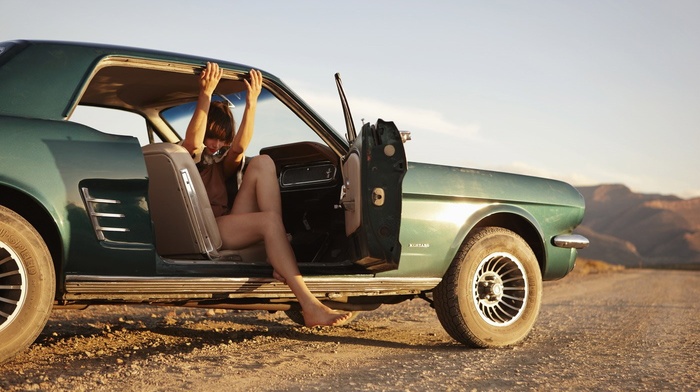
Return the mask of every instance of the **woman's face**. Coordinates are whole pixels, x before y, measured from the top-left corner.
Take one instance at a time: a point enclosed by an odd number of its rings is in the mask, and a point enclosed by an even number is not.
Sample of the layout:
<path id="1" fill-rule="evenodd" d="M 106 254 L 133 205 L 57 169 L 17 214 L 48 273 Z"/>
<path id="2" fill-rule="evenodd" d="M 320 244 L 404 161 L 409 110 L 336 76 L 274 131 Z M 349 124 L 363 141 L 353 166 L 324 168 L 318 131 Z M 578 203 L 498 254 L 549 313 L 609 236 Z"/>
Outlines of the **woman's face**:
<path id="1" fill-rule="evenodd" d="M 209 152 L 211 154 L 213 154 L 219 150 L 227 145 L 225 141 L 215 138 L 205 138 L 204 140 L 204 144 L 206 148 Z"/>

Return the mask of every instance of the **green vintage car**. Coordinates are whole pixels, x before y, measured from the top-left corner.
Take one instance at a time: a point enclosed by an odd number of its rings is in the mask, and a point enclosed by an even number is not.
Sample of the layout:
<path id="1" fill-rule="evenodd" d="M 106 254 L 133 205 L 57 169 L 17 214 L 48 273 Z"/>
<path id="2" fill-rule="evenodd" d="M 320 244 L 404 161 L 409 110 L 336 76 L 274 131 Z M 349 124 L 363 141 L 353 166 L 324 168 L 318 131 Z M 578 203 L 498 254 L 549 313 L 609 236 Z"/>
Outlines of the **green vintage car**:
<path id="1" fill-rule="evenodd" d="M 224 250 L 199 174 L 187 152 L 178 145 L 191 115 L 198 92 L 197 75 L 208 59 L 158 51 L 90 44 L 41 41 L 0 42 L 0 362 L 29 346 L 42 330 L 53 308 L 121 303 L 280 311 L 299 321 L 300 309 L 288 286 L 274 279 L 262 243 L 241 250 Z M 339 78 L 335 75 L 348 130 L 343 138 L 276 76 L 263 72 L 264 82 L 258 105 L 255 136 L 248 154 L 268 154 L 276 163 L 283 202 L 284 221 L 305 280 L 312 292 L 332 308 L 364 312 L 417 297 L 431 302 L 442 325 L 455 340 L 474 347 L 496 347 L 516 344 L 527 336 L 539 313 L 543 280 L 560 279 L 573 269 L 577 249 L 587 245 L 587 239 L 572 233 L 584 216 L 584 199 L 573 187 L 558 181 L 490 171 L 407 162 L 403 144 L 410 137 L 391 122 L 379 120 L 356 133 Z M 244 107 L 246 89 L 243 81 L 252 67 L 218 60 L 225 73 L 215 93 L 237 111 Z"/>

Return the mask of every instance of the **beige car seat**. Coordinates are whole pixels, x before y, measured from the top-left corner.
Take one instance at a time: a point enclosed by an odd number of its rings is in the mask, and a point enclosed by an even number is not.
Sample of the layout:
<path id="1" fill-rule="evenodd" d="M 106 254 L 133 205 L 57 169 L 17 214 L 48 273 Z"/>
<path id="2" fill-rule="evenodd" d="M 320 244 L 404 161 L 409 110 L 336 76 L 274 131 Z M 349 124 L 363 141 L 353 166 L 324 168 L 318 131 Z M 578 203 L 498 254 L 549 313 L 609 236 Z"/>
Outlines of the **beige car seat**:
<path id="1" fill-rule="evenodd" d="M 156 233 L 156 247 L 158 254 L 165 257 L 184 258 L 202 255 L 212 260 L 256 262 L 265 262 L 266 258 L 263 242 L 241 250 L 221 250 L 222 242 L 218 227 L 210 205 L 206 191 L 196 166 L 186 149 L 179 145 L 170 143 L 155 143 L 147 145 L 142 148 L 149 178 L 149 207 Z"/>

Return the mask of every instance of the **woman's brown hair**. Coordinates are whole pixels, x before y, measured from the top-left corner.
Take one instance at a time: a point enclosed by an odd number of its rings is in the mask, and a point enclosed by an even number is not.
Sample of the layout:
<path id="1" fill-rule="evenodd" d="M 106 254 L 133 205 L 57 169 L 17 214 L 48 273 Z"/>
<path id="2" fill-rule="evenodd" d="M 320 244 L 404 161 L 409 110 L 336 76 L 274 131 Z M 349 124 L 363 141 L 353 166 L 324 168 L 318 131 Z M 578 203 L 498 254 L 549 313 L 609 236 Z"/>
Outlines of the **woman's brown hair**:
<path id="1" fill-rule="evenodd" d="M 212 101 L 210 105 L 207 120 L 207 127 L 205 135 L 205 138 L 214 138 L 223 141 L 228 144 L 232 142 L 235 135 L 235 121 L 232 113 L 227 103 L 220 101 Z"/>

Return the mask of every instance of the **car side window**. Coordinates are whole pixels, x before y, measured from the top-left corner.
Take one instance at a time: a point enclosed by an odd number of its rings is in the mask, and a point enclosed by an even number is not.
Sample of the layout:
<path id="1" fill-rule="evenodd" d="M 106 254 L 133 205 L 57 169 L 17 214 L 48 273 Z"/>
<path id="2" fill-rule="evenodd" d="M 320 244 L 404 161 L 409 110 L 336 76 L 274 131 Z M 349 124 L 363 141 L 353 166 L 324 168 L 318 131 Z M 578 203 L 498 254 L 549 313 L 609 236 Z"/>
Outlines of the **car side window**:
<path id="1" fill-rule="evenodd" d="M 141 116 L 135 113 L 123 110 L 82 105 L 78 105 L 71 116 L 68 120 L 91 127 L 105 133 L 127 136 L 132 136 L 137 138 L 141 146 L 149 144 L 148 131 L 145 119 Z"/>
<path id="2" fill-rule="evenodd" d="M 255 120 L 254 135 L 248 148 L 246 155 L 251 156 L 258 155 L 260 150 L 265 147 L 307 141 L 325 143 L 316 133 L 289 108 L 266 89 L 264 87 L 258 99 Z M 163 119 L 183 138 L 195 107 L 194 103 L 189 104 L 180 105 L 161 112 Z M 234 106 L 232 109 L 237 126 L 239 126 L 245 107 L 245 92 L 226 95 L 227 100 Z M 213 100 L 220 100 L 224 99 L 214 96 Z"/>

